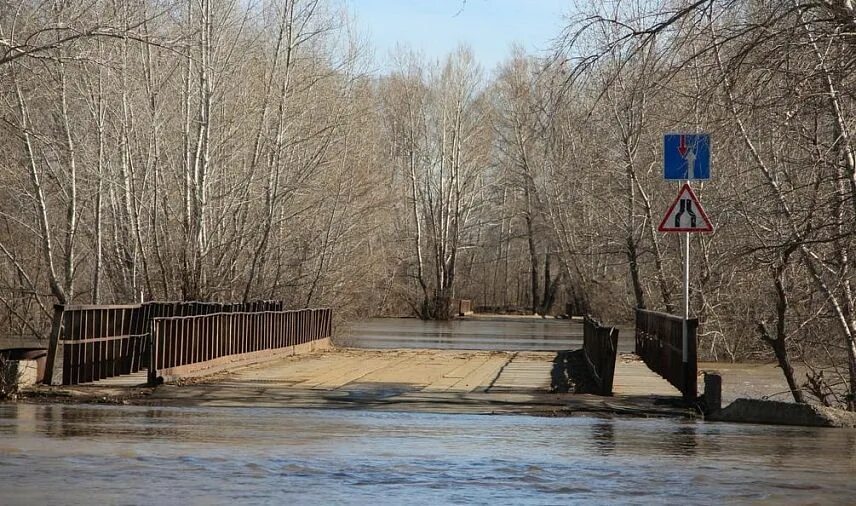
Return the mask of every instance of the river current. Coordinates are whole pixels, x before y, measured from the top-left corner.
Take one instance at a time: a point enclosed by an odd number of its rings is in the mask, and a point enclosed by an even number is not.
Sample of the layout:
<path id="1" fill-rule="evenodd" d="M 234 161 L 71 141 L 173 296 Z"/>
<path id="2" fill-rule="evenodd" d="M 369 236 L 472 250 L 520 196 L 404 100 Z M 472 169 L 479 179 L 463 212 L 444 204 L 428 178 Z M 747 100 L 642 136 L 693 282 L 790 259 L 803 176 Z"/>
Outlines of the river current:
<path id="1" fill-rule="evenodd" d="M 556 504 L 581 503 L 639 504 L 784 503 L 852 504 L 856 499 L 856 431 L 725 424 L 663 419 L 556 418 L 359 411 L 233 408 L 163 408 L 112 406 L 0 404 L 0 504 L 38 504 Z"/>

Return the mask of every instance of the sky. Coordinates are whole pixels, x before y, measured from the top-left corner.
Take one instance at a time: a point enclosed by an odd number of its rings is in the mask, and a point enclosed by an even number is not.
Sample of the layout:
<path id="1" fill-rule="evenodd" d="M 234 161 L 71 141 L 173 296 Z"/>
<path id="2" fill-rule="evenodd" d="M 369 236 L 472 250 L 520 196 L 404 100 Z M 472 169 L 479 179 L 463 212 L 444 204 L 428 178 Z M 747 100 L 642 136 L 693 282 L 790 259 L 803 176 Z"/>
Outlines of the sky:
<path id="1" fill-rule="evenodd" d="M 476 59 L 486 72 L 490 72 L 509 55 L 513 44 L 518 43 L 530 54 L 548 50 L 552 40 L 559 34 L 564 24 L 564 16 L 569 12 L 571 0 L 344 0 L 353 15 L 359 29 L 369 40 L 375 51 L 375 65 L 380 72 L 388 70 L 389 56 L 399 43 L 420 52 L 432 60 L 440 60 L 462 43 L 470 45 Z"/>

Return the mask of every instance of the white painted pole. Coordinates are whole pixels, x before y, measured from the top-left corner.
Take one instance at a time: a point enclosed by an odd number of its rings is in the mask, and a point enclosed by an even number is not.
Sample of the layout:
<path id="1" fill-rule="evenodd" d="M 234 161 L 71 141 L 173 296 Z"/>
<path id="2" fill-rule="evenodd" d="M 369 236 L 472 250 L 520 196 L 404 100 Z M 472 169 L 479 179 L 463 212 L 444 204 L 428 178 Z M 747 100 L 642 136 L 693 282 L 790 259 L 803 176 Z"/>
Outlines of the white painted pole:
<path id="1" fill-rule="evenodd" d="M 690 310 L 689 289 L 689 273 L 690 241 L 690 233 L 685 231 L 684 268 L 684 312 L 682 330 L 682 363 L 688 363 L 688 322 Z"/>

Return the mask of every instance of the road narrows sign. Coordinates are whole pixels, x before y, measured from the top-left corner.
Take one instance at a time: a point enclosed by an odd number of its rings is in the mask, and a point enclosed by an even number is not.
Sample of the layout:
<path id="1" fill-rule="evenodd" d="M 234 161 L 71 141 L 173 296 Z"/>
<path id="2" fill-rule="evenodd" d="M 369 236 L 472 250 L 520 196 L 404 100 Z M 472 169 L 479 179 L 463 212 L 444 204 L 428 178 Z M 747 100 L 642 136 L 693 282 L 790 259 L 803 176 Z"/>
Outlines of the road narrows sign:
<path id="1" fill-rule="evenodd" d="M 711 175 L 710 164 L 710 134 L 669 133 L 664 135 L 663 148 L 663 155 L 664 169 L 663 176 L 665 180 L 709 180 Z"/>
<path id="2" fill-rule="evenodd" d="M 700 202 L 688 183 L 684 183 L 676 199 L 669 208 L 659 226 L 657 231 L 664 232 L 713 232 L 713 227 Z"/>

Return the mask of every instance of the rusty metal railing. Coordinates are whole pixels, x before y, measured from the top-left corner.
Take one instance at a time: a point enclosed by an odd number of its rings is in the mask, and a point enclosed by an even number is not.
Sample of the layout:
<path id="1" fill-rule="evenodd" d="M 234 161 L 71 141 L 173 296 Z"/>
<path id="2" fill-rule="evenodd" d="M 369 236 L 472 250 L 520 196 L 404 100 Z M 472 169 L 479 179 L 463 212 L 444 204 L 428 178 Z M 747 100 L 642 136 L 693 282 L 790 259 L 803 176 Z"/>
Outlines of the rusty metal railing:
<path id="1" fill-rule="evenodd" d="M 612 395 L 618 343 L 618 328 L 604 326 L 593 318 L 587 315 L 584 320 L 583 347 L 585 359 L 589 370 L 598 386 L 598 395 Z"/>
<path id="2" fill-rule="evenodd" d="M 635 344 L 637 353 L 651 370 L 657 373 L 678 389 L 683 395 L 685 400 L 695 400 L 697 396 L 697 345 L 696 336 L 698 324 L 698 319 L 690 319 L 686 321 L 688 334 L 686 354 L 683 349 L 683 318 L 665 313 L 646 310 L 636 308 Z"/>
<path id="3" fill-rule="evenodd" d="M 61 346 L 63 360 L 62 385 L 70 385 L 89 382 L 138 371 L 143 365 L 143 357 L 146 351 L 146 331 L 140 317 L 140 305 L 56 305 L 45 370 L 44 382 L 51 385 L 58 350 Z"/>
<path id="4" fill-rule="evenodd" d="M 283 350 L 330 337 L 332 333 L 332 311 L 326 308 L 285 311 L 222 313 L 200 316 L 157 318 L 152 320 L 152 351 L 148 373 L 150 383 L 157 383 L 166 378 L 176 378 L 203 369 L 209 369 L 227 363 L 264 357 L 272 351 Z"/>
<path id="5" fill-rule="evenodd" d="M 274 311 L 282 311 L 285 304 L 281 301 L 256 301 L 244 303 L 184 302 L 156 302 L 122 305 L 55 305 L 52 331 L 46 359 L 44 382 L 51 385 L 58 354 L 62 352 L 62 385 L 74 385 L 137 372 L 148 367 L 150 360 L 151 323 L 154 318 L 184 316 L 194 316 L 220 313 Z"/>

